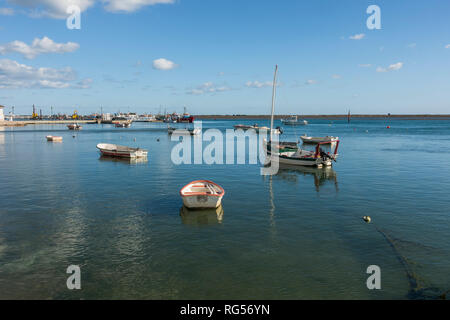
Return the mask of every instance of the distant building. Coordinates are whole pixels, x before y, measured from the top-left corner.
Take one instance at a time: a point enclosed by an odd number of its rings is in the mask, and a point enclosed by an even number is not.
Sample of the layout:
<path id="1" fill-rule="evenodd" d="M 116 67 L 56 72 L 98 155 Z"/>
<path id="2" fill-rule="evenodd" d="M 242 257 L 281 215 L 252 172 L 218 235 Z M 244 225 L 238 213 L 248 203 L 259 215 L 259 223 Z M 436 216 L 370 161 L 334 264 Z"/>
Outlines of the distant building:
<path id="1" fill-rule="evenodd" d="M 4 106 L 0 105 L 0 121 L 4 121 L 4 110 L 3 112 Z"/>

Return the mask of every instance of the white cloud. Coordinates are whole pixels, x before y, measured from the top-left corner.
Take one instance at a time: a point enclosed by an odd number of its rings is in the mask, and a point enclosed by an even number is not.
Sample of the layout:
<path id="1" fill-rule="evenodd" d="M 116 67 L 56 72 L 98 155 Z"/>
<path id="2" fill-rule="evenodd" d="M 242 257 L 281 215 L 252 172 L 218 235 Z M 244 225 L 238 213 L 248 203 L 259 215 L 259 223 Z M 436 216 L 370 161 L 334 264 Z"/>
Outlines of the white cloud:
<path id="1" fill-rule="evenodd" d="M 304 83 L 307 85 L 310 85 L 315 84 L 318 82 L 315 80 L 308 80 Z"/>
<path id="2" fill-rule="evenodd" d="M 371 64 L 360 64 L 357 66 L 362 67 L 371 67 Z"/>
<path id="3" fill-rule="evenodd" d="M 0 54 L 4 55 L 10 53 L 18 53 L 23 54 L 26 58 L 31 59 L 40 54 L 49 53 L 58 53 L 73 52 L 79 48 L 79 44 L 73 42 L 61 43 L 56 43 L 51 39 L 47 37 L 43 37 L 42 39 L 36 38 L 33 41 L 31 45 L 29 45 L 21 41 L 16 40 L 11 42 L 4 45 L 0 45 Z"/>
<path id="4" fill-rule="evenodd" d="M 15 15 L 14 14 L 14 10 L 11 8 L 0 8 L 0 15 L 9 16 Z"/>
<path id="5" fill-rule="evenodd" d="M 341 77 L 341 76 L 337 74 L 333 74 L 332 77 L 334 79 L 340 79 Z"/>
<path id="6" fill-rule="evenodd" d="M 103 3 L 105 3 L 105 10 L 112 12 L 133 12 L 138 10 L 145 6 L 149 6 L 159 4 L 172 4 L 176 1 L 172 0 L 102 0 Z"/>
<path id="7" fill-rule="evenodd" d="M 217 86 L 212 82 L 206 82 L 196 88 L 188 90 L 187 94 L 199 95 L 207 93 L 212 93 L 210 94 L 228 91 L 232 90 L 231 89 L 231 88 L 225 85 L 221 86 Z"/>
<path id="8" fill-rule="evenodd" d="M 409 46 L 407 47 L 412 48 L 414 48 L 418 45 L 416 43 L 412 43 L 407 45 Z"/>
<path id="9" fill-rule="evenodd" d="M 72 68 L 68 67 L 58 69 L 42 67 L 38 68 L 19 63 L 15 61 L 7 59 L 0 59 L 0 89 L 29 88 L 65 88 L 74 87 L 87 88 L 89 83 L 93 82 L 86 79 L 81 81 L 75 85 L 72 85 L 72 81 L 77 79 L 76 73 Z"/>
<path id="10" fill-rule="evenodd" d="M 450 44 L 448 44 L 444 47 L 447 49 L 450 49 Z"/>
<path id="11" fill-rule="evenodd" d="M 356 40 L 360 40 L 364 38 L 365 36 L 365 34 L 363 33 L 359 34 L 356 34 L 352 36 L 349 37 L 349 39 Z"/>
<path id="12" fill-rule="evenodd" d="M 35 17 L 39 17 L 43 16 L 60 19 L 66 19 L 69 15 L 66 11 L 69 6 L 74 5 L 78 6 L 82 12 L 86 10 L 94 4 L 96 0 L 9 0 L 10 3 L 27 8 L 29 10 L 29 14 Z"/>
<path id="13" fill-rule="evenodd" d="M 169 70 L 173 69 L 178 66 L 173 62 L 164 58 L 160 58 L 153 61 L 153 68 L 159 70 Z"/>
<path id="14" fill-rule="evenodd" d="M 403 63 L 401 62 L 397 62 L 399 63 L 392 64 L 387 68 L 379 67 L 375 70 L 378 72 L 383 72 L 396 71 L 401 69 L 403 65 Z"/>
<path id="15" fill-rule="evenodd" d="M 246 87 L 253 88 L 261 88 L 266 87 L 273 86 L 273 82 L 271 81 L 260 82 L 256 80 L 257 81 L 247 81 L 245 85 Z"/>

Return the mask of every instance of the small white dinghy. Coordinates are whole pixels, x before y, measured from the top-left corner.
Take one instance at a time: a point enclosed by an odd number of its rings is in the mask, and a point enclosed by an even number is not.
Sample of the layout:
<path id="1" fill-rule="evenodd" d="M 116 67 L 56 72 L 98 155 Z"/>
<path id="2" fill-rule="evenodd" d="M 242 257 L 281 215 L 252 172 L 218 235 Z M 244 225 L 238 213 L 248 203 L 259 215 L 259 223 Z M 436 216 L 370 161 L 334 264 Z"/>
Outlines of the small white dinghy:
<path id="1" fill-rule="evenodd" d="M 81 130 L 82 128 L 83 127 L 78 124 L 70 124 L 66 126 L 69 128 L 67 129 L 72 130 Z"/>
<path id="2" fill-rule="evenodd" d="M 300 137 L 304 143 L 319 144 L 317 143 L 326 144 L 336 143 L 339 139 L 340 138 L 331 136 L 319 137 L 313 137 L 307 136 L 306 134 Z"/>
<path id="3" fill-rule="evenodd" d="M 104 156 L 112 156 L 128 158 L 147 157 L 148 151 L 144 149 L 138 148 L 134 148 L 126 146 L 115 145 L 115 144 L 100 143 L 96 146 Z"/>
<path id="4" fill-rule="evenodd" d="M 62 136 L 54 136 L 48 135 L 50 136 L 46 136 L 47 141 L 54 142 L 62 142 Z"/>
<path id="5" fill-rule="evenodd" d="M 224 189 L 220 186 L 212 181 L 206 180 L 197 180 L 192 182 L 191 182 L 185 186 L 180 190 L 180 194 L 183 200 L 183 204 L 190 209 L 197 209 L 216 208 L 221 205 L 221 201 L 225 193 Z"/>

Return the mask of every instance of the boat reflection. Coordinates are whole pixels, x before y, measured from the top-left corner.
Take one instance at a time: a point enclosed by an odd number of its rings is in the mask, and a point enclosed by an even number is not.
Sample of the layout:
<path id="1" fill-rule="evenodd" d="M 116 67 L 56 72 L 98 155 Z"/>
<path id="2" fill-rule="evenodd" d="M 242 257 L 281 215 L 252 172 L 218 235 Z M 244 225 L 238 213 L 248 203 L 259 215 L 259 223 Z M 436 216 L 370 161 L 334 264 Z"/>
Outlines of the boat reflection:
<path id="1" fill-rule="evenodd" d="M 180 215 L 182 219 L 183 224 L 196 226 L 211 225 L 223 223 L 222 222 L 224 210 L 221 204 L 218 208 L 212 209 L 205 209 L 195 210 L 187 208 L 183 205 L 180 210 Z"/>
<path id="2" fill-rule="evenodd" d="M 120 158 L 118 157 L 104 156 L 103 155 L 99 157 L 99 161 L 114 162 L 126 164 L 134 164 L 132 165 L 139 164 L 143 164 L 148 162 L 148 158 L 147 157 L 127 158 Z"/>
<path id="3" fill-rule="evenodd" d="M 328 166 L 320 168 L 301 166 L 297 166 L 285 164 L 280 163 L 278 172 L 276 176 L 288 181 L 292 181 L 297 182 L 299 174 L 305 175 L 312 175 L 314 178 L 314 183 L 316 191 L 318 192 L 320 191 L 320 187 L 329 181 L 334 182 L 335 187 L 338 192 L 338 187 L 337 174 L 331 166 Z"/>

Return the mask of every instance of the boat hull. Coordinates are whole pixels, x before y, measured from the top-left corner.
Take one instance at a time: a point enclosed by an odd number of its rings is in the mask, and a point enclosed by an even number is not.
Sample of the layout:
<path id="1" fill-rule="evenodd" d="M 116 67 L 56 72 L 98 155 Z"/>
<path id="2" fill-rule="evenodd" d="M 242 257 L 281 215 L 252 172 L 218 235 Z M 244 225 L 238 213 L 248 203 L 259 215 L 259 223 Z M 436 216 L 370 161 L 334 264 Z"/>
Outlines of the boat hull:
<path id="1" fill-rule="evenodd" d="M 132 148 L 121 146 L 114 145 L 110 144 L 98 144 L 97 147 L 100 151 L 102 155 L 107 156 L 117 157 L 128 158 L 134 158 L 147 157 L 148 151 L 143 149 L 136 148 Z"/>
<path id="2" fill-rule="evenodd" d="M 52 142 L 62 142 L 62 137 L 60 136 L 46 136 L 47 141 Z"/>
<path id="3" fill-rule="evenodd" d="M 301 136 L 300 138 L 302 139 L 303 143 L 316 144 L 320 143 L 323 144 L 328 144 L 335 143 L 338 141 L 338 137 L 311 137 Z"/>
<path id="4" fill-rule="evenodd" d="M 201 195 L 194 196 L 196 195 L 192 196 L 182 196 L 183 203 L 187 208 L 192 209 L 204 209 L 217 208 L 221 205 L 222 197 L 213 196 Z"/>

